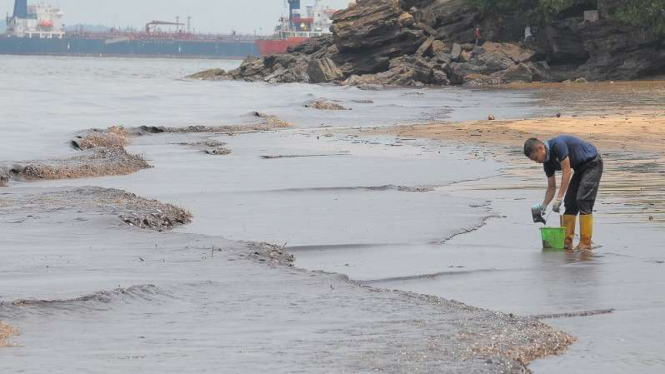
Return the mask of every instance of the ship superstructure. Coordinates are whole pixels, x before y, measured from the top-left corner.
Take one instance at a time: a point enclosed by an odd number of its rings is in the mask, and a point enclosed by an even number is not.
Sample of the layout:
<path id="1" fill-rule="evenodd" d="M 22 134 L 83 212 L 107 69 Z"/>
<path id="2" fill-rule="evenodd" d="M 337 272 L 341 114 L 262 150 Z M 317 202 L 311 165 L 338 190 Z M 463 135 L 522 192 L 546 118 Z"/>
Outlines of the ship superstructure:
<path id="1" fill-rule="evenodd" d="M 260 53 L 263 55 L 286 52 L 289 47 L 297 45 L 309 38 L 316 37 L 331 33 L 330 28 L 332 25 L 332 17 L 336 10 L 324 5 L 322 0 L 315 0 L 314 4 L 306 6 L 305 11 L 301 8 L 301 0 L 287 0 L 288 4 L 288 14 L 281 17 L 277 26 L 273 37 L 257 41 Z"/>
<path id="2" fill-rule="evenodd" d="M 63 21 L 62 23 L 63 14 L 59 9 L 45 4 L 33 5 L 28 5 L 27 0 L 15 0 L 14 11 L 12 16 L 7 18 L 7 33 L 11 36 L 33 38 L 33 37 L 50 39 L 55 38 L 61 39 L 65 36 Z"/>

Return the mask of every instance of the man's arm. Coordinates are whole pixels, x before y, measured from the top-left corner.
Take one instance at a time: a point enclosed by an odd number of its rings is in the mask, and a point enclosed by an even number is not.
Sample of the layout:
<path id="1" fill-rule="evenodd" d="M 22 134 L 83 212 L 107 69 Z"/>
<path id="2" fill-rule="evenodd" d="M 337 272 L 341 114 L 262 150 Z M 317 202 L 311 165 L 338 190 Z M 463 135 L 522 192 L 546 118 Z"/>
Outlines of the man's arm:
<path id="1" fill-rule="evenodd" d="M 561 161 L 562 172 L 562 176 L 561 185 L 557 199 L 558 201 L 562 201 L 564 198 L 569 186 L 572 175 L 572 169 L 570 165 L 570 161 L 569 157 L 568 157 Z"/>
<path id="2" fill-rule="evenodd" d="M 550 176 L 552 177 L 548 177 L 548 187 L 547 189 L 545 198 L 542 205 L 543 206 L 543 210 L 547 207 L 554 198 L 555 196 L 557 184 L 556 185 L 556 180 L 555 175 Z"/>

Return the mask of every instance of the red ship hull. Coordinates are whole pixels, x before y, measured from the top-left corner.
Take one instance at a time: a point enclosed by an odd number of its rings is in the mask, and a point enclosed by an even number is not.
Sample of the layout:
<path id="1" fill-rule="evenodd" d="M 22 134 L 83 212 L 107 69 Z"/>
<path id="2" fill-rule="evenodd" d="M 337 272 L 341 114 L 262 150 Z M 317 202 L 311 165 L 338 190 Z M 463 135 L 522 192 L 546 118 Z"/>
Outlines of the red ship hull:
<path id="1" fill-rule="evenodd" d="M 256 40 L 256 42 L 259 52 L 262 56 L 274 54 L 286 53 L 288 48 L 297 45 L 308 39 L 305 37 L 292 37 L 285 39 L 262 39 Z"/>

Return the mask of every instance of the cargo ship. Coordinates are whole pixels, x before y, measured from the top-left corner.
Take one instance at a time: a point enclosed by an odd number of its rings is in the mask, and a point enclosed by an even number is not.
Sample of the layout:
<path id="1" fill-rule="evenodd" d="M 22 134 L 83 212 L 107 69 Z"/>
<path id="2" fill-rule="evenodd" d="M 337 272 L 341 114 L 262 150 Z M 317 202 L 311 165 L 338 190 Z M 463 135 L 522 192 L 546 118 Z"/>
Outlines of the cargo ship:
<path id="1" fill-rule="evenodd" d="M 301 15 L 300 0 L 289 0 L 289 15 L 282 17 L 274 35 L 270 37 L 257 37 L 253 35 L 241 35 L 234 33 L 228 35 L 191 33 L 191 17 L 187 17 L 187 24 L 178 22 L 152 21 L 147 23 L 142 31 L 126 31 L 110 29 L 104 32 L 89 32 L 79 29 L 66 31 L 63 21 L 64 14 L 59 8 L 43 4 L 33 5 L 26 0 L 15 0 L 13 15 L 6 18 L 7 29 L 0 37 L 0 54 L 29 55 L 118 56 L 149 57 L 208 58 L 242 59 L 247 57 L 286 52 L 288 47 L 296 45 L 308 38 L 330 33 L 331 17 L 334 11 L 321 5 L 321 1 L 317 0 L 313 6 L 307 6 L 305 15 Z M 161 29 L 168 28 L 166 32 Z"/>
<path id="2" fill-rule="evenodd" d="M 63 12 L 58 8 L 43 4 L 29 5 L 27 0 L 15 0 L 13 15 L 6 20 L 7 28 L 4 34 L 0 34 L 0 54 L 31 55 L 119 56 L 152 57 L 212 58 L 242 59 L 248 56 L 258 56 L 259 52 L 255 36 L 235 35 L 197 34 L 190 32 L 191 18 L 188 17 L 187 28 L 179 20 L 175 22 L 153 21 L 146 24 L 145 29 L 139 32 L 109 29 L 105 32 L 87 32 L 83 30 L 66 31 L 63 22 Z M 167 27 L 170 31 L 162 31 L 161 27 Z"/>
<path id="3" fill-rule="evenodd" d="M 300 0 L 288 0 L 288 16 L 282 16 L 276 29 L 273 37 L 264 39 L 257 39 L 256 43 L 260 54 L 265 55 L 279 53 L 285 53 L 289 47 L 297 45 L 310 38 L 330 34 L 330 28 L 332 25 L 332 16 L 337 11 L 323 5 L 321 0 L 316 0 L 313 5 L 307 6 L 305 13 L 302 12 Z"/>

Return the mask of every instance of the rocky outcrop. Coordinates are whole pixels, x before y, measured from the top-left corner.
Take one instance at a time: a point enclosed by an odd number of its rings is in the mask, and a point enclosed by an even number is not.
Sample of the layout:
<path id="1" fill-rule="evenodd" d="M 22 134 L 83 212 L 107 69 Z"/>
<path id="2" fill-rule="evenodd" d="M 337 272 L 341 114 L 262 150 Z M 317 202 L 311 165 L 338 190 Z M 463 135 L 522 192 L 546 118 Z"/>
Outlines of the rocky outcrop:
<path id="1" fill-rule="evenodd" d="M 648 30 L 630 28 L 608 18 L 594 23 L 583 22 L 582 13 L 593 1 L 572 2 L 571 8 L 552 18 L 547 25 L 534 26 L 535 41 L 523 42 L 523 31 L 532 9 L 520 9 L 513 15 L 482 12 L 466 0 L 360 0 L 354 5 L 333 15 L 332 35 L 310 39 L 290 49 L 286 54 L 247 59 L 235 71 L 212 70 L 196 74 L 191 78 L 222 80 L 229 79 L 275 83 L 329 83 L 367 87 L 445 85 L 480 85 L 538 81 L 625 79 L 634 79 L 665 70 L 665 45 L 662 39 Z M 483 43 L 476 47 L 474 31 L 480 25 Z M 607 18 L 613 12 L 605 7 L 601 13 Z M 618 0 L 603 0 L 603 4 Z"/>
<path id="2" fill-rule="evenodd" d="M 572 18 L 547 26 L 547 38 L 549 43 L 548 58 L 553 64 L 573 65 L 567 78 L 583 77 L 589 80 L 630 80 L 661 72 L 665 69 L 665 43 L 662 37 L 657 36 L 650 30 L 636 29 L 625 26 L 615 21 L 609 20 L 602 20 L 594 23 L 584 22 L 578 18 Z"/>
<path id="3" fill-rule="evenodd" d="M 306 72 L 308 74 L 310 83 L 327 83 L 339 80 L 345 76 L 342 73 L 337 67 L 334 61 L 327 57 L 318 58 L 310 60 Z"/>

